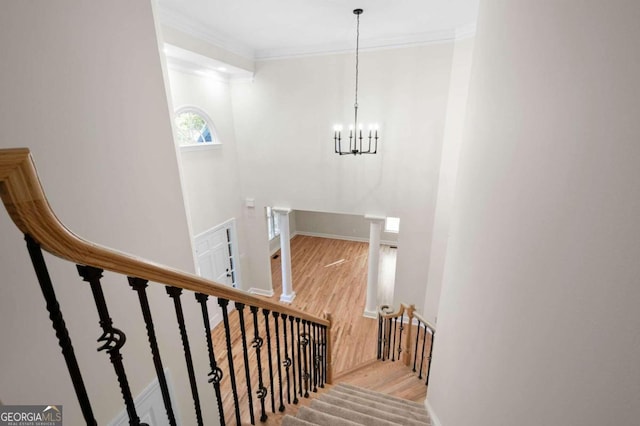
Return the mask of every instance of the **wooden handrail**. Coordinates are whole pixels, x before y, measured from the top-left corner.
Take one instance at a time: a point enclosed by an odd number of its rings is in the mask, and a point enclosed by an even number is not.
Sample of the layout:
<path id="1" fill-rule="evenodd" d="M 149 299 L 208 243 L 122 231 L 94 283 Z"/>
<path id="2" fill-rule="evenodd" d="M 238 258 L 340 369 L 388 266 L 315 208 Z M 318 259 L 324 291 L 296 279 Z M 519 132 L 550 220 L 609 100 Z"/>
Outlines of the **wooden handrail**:
<path id="1" fill-rule="evenodd" d="M 46 251 L 56 256 L 75 263 L 98 268 L 171 286 L 226 299 L 300 318 L 330 327 L 331 321 L 289 307 L 276 302 L 272 302 L 206 279 L 89 242 L 71 232 L 58 220 L 47 201 L 28 148 L 15 149 L 0 149 L 0 196 L 11 218 L 20 231 L 32 238 Z"/>
<path id="2" fill-rule="evenodd" d="M 397 311 L 393 311 L 391 306 L 387 305 L 381 305 L 378 309 L 379 315 L 383 318 L 391 318 L 400 317 L 404 315 L 405 310 L 407 310 L 411 307 L 409 305 L 401 304 Z"/>
<path id="3" fill-rule="evenodd" d="M 425 319 L 419 314 L 415 312 L 413 314 L 414 317 L 424 324 L 425 324 L 426 327 L 431 329 L 433 331 L 437 330 L 436 329 L 435 325 L 434 325 Z"/>

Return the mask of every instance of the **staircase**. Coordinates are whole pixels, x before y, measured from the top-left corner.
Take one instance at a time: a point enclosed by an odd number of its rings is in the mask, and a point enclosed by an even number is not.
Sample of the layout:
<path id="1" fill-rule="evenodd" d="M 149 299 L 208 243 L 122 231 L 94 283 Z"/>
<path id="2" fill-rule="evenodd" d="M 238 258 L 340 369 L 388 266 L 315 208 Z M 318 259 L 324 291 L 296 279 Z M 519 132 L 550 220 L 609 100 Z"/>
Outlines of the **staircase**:
<path id="1" fill-rule="evenodd" d="M 422 404 L 347 384 L 341 383 L 333 387 L 327 392 L 314 399 L 309 406 L 300 407 L 295 417 L 288 415 L 283 418 L 282 425 L 288 426 L 303 425 L 316 425 L 339 426 L 359 425 L 376 426 L 407 425 L 413 426 L 430 425 L 430 420 L 426 410 Z"/>
<path id="2" fill-rule="evenodd" d="M 217 408 L 219 424 L 250 424 L 389 425 L 430 425 L 430 420 L 422 405 L 428 384 L 435 327 L 414 312 L 414 306 L 401 305 L 397 312 L 388 306 L 379 307 L 377 343 L 371 350 L 378 358 L 338 375 L 339 385 L 333 386 L 333 356 L 348 354 L 345 347 L 333 347 L 333 332 L 342 332 L 351 343 L 360 341 L 344 326 L 354 324 L 342 318 L 342 324 L 334 328 L 331 314 L 317 315 L 250 294 L 83 240 L 60 223 L 48 204 L 28 149 L 0 150 L 0 198 L 15 225 L 24 234 L 28 251 L 78 402 L 73 423 L 97 426 L 105 421 L 97 421 L 82 371 L 88 362 L 79 362 L 87 355 L 96 356 L 94 348 L 87 350 L 86 339 L 79 339 L 84 345 L 73 345 L 47 264 L 56 259 L 56 267 L 67 266 L 66 278 L 77 277 L 79 292 L 90 293 L 94 300 L 101 330 L 98 351 L 107 355 L 113 367 L 130 425 L 145 426 L 149 415 L 139 415 L 125 365 L 137 370 L 142 362 L 152 364 L 156 373 L 168 424 L 178 426 L 180 418 L 174 412 L 175 396 L 170 393 L 160 348 L 180 347 L 174 336 L 156 332 L 152 313 L 161 307 L 158 300 L 147 296 L 147 287 L 162 288 L 173 305 L 191 392 L 181 388 L 180 396 L 192 398 L 196 425 L 207 425 L 205 404 Z M 117 281 L 129 283 L 129 297 L 138 300 L 148 340 L 149 353 L 135 352 L 137 363 L 126 363 L 134 352 L 121 351 L 129 340 L 122 328 L 117 328 L 108 308 L 107 286 L 115 290 Z M 221 309 L 222 325 L 211 333 L 209 304 L 216 302 Z M 203 332 L 206 345 L 192 345 L 187 331 L 195 327 Z M 134 328 L 130 321 L 123 321 L 121 327 Z M 125 296 L 127 287 L 121 285 L 120 299 Z M 362 353 L 366 346 L 354 344 Z M 202 383 L 205 370 L 207 387 Z M 185 312 L 196 313 L 187 318 Z"/>

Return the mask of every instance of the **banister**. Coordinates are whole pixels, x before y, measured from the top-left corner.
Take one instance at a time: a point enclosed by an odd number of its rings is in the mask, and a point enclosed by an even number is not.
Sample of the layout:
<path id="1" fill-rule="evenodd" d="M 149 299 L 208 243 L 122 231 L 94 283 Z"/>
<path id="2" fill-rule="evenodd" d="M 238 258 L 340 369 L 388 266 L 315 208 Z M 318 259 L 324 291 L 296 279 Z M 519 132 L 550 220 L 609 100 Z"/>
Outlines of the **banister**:
<path id="1" fill-rule="evenodd" d="M 383 318 L 391 318 L 401 316 L 408 307 L 408 306 L 404 304 L 400 304 L 400 307 L 395 312 L 392 307 L 388 305 L 383 305 L 379 306 L 378 311 L 379 315 Z"/>
<path id="2" fill-rule="evenodd" d="M 424 324 L 429 328 L 434 331 L 436 330 L 436 329 L 435 325 L 434 325 L 425 319 L 419 314 L 415 312 L 414 311 L 413 316 Z"/>
<path id="3" fill-rule="evenodd" d="M 430 329 L 435 331 L 436 327 L 417 312 L 414 305 L 400 304 L 399 310 L 394 311 L 393 308 L 388 305 L 381 305 L 378 310 L 379 315 L 383 318 L 392 318 L 399 317 L 404 315 L 405 311 L 410 312 L 406 315 L 410 318 L 415 318 L 424 324 Z"/>
<path id="4" fill-rule="evenodd" d="M 402 336 L 404 324 L 402 325 L 406 316 L 407 329 L 407 336 L 404 342 L 404 346 L 402 349 L 405 365 L 409 366 L 414 337 L 412 333 L 413 322 L 414 318 L 418 321 L 417 325 L 423 324 L 426 329 L 430 329 L 432 333 L 435 333 L 436 327 L 415 311 L 415 305 L 400 304 L 398 309 L 394 310 L 392 306 L 386 305 L 382 305 L 378 307 L 379 327 L 378 344 L 379 346 L 378 357 L 384 360 L 383 350 L 381 345 L 387 345 L 388 343 L 382 333 L 382 322 L 385 320 L 390 320 L 400 318 L 401 322 L 400 335 Z M 416 335 L 416 345 L 418 339 Z M 413 351 L 416 352 L 417 348 Z"/>
<path id="5" fill-rule="evenodd" d="M 83 239 L 66 228 L 55 215 L 46 198 L 33 161 L 28 148 L 15 148 L 13 149 L 0 149 L 0 196 L 12 220 L 22 233 L 28 235 L 46 251 L 56 256 L 78 264 L 102 269 L 163 284 L 234 301 L 289 315 L 329 327 L 331 322 L 326 319 L 306 313 L 279 303 L 266 300 L 209 280 L 121 252 L 101 246 Z"/>

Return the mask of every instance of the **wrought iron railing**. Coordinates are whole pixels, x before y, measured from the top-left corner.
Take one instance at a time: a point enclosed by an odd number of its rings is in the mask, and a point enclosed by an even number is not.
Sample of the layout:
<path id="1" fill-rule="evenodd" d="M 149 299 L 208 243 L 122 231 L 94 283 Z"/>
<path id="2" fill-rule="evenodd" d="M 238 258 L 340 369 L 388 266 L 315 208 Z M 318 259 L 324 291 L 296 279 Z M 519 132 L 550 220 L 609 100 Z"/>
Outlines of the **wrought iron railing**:
<path id="1" fill-rule="evenodd" d="M 76 264 L 79 276 L 90 285 L 102 330 L 98 350 L 108 354 L 118 381 L 130 425 L 142 425 L 136 410 L 121 351 L 126 341 L 125 333 L 114 325 L 109 312 L 101 281 L 104 270 L 110 271 L 127 278 L 130 286 L 137 294 L 148 337 L 148 341 L 168 420 L 171 425 L 177 424 L 164 371 L 147 292 L 148 284 L 163 284 L 173 302 L 187 369 L 197 424 L 206 424 L 201 408 L 203 398 L 197 386 L 192 354 L 183 312 L 183 302 L 198 305 L 202 315 L 210 370 L 208 381 L 212 386 L 220 423 L 242 423 L 239 395 L 244 389 L 239 389 L 234 362 L 228 304 L 233 301 L 238 315 L 249 421 L 255 425 L 254 394 L 259 402 L 260 420 L 266 421 L 269 411 L 276 413 L 276 391 L 278 395 L 278 411 L 285 411 L 284 392 L 287 404 L 298 404 L 298 396 L 305 397 L 331 381 L 331 318 L 329 314 L 321 318 L 188 274 L 96 245 L 80 238 L 65 228 L 54 215 L 45 197 L 28 149 L 0 150 L 0 196 L 13 221 L 25 236 L 28 250 L 84 419 L 89 426 L 97 424 L 83 378 L 44 257 L 43 251 Z M 208 306 L 209 296 L 215 296 L 222 312 L 226 346 L 214 349 Z M 245 315 L 248 306 L 253 322 L 253 336 L 249 343 L 256 356 L 255 365 L 250 366 Z M 223 386 L 227 385 L 234 396 L 231 410 L 223 404 Z M 226 371 L 221 368 L 221 360 L 214 352 L 219 349 L 226 351 Z M 261 352 L 265 350 L 263 336 L 267 338 L 268 366 L 263 365 Z M 189 303 L 182 297 L 185 290 L 194 293 L 195 299 Z M 265 401 L 270 396 L 270 411 Z M 264 322 L 258 319 L 261 310 Z M 270 382 L 265 381 L 266 369 Z M 276 372 L 278 384 L 273 383 Z"/>
<path id="2" fill-rule="evenodd" d="M 377 358 L 382 361 L 401 361 L 406 365 L 412 368 L 412 372 L 418 372 L 418 379 L 423 379 L 423 371 L 426 359 L 425 383 L 428 387 L 435 331 L 435 327 L 415 311 L 415 306 L 402 304 L 397 311 L 387 305 L 380 306 L 378 312 L 378 325 Z"/>

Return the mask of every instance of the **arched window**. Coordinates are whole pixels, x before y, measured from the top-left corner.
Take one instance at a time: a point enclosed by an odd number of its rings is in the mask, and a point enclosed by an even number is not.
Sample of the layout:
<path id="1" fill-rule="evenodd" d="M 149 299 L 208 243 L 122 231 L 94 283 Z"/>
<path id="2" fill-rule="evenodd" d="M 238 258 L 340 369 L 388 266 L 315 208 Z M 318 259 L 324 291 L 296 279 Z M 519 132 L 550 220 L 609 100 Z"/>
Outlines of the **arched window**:
<path id="1" fill-rule="evenodd" d="M 220 144 L 211 121 L 205 112 L 195 107 L 181 107 L 176 111 L 175 120 L 176 131 L 178 142 L 180 146 L 194 146 L 216 144 Z"/>

